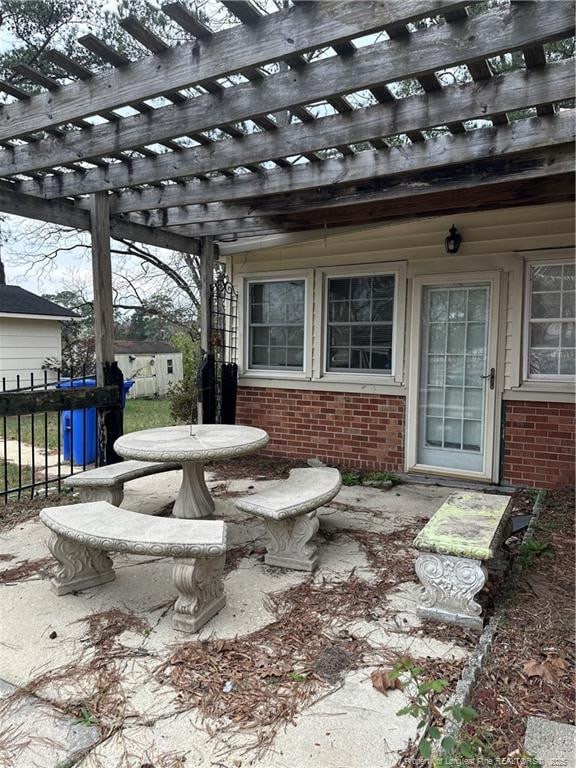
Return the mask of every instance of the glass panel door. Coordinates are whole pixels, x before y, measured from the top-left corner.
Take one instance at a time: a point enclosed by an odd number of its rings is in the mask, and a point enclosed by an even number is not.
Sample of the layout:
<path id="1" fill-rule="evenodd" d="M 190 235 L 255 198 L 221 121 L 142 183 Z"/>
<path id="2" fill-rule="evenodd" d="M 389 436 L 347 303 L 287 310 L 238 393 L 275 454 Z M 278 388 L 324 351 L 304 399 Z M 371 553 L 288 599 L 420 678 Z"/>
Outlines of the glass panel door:
<path id="1" fill-rule="evenodd" d="M 490 285 L 427 286 L 423 287 L 421 338 L 418 463 L 430 466 L 481 472 L 484 467 L 487 383 L 487 356 L 490 306 Z"/>

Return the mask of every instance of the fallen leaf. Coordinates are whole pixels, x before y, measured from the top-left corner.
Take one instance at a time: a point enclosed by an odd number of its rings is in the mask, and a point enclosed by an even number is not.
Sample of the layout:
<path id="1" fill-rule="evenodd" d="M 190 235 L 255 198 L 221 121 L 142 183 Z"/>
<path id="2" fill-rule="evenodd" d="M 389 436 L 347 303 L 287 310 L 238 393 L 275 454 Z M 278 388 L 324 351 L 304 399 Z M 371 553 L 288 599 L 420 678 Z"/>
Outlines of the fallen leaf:
<path id="1" fill-rule="evenodd" d="M 398 678 L 390 679 L 389 675 L 392 671 L 392 668 L 380 668 L 372 672 L 371 677 L 373 687 L 380 692 L 386 694 L 387 690 L 402 689 L 402 684 Z"/>
<path id="2" fill-rule="evenodd" d="M 558 679 L 570 666 L 563 657 L 557 656 L 555 657 L 547 657 L 544 661 L 530 660 L 524 664 L 523 671 L 529 677 L 539 677 L 548 683 L 555 683 Z"/>

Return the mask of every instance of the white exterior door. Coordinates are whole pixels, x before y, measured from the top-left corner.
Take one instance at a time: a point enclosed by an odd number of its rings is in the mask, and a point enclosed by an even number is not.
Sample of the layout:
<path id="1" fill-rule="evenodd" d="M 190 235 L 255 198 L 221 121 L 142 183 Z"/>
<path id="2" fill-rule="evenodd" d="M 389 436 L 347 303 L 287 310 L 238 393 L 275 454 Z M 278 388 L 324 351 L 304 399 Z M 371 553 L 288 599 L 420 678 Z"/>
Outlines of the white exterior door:
<path id="1" fill-rule="evenodd" d="M 408 428 L 413 432 L 410 442 L 409 468 L 427 469 L 437 472 L 490 478 L 492 469 L 496 384 L 496 328 L 498 313 L 498 279 L 478 279 L 474 276 L 457 281 L 435 278 L 428 282 L 423 278 L 416 280 L 415 299 L 419 311 L 413 313 L 413 334 L 414 342 L 411 370 L 411 416 Z"/>

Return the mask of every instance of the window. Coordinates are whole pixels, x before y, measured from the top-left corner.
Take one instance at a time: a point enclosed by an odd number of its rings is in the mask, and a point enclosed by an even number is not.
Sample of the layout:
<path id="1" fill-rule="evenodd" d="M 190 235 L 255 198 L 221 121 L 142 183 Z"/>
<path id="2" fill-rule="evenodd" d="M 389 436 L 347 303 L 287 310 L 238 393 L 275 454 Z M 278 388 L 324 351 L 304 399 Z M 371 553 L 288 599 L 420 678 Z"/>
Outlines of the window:
<path id="1" fill-rule="evenodd" d="M 392 374 L 393 350 L 393 328 L 395 285 L 395 275 L 379 275 L 359 277 L 336 277 L 327 279 L 327 323 L 326 370 L 340 372 L 369 371 L 384 374 Z"/>
<path id="2" fill-rule="evenodd" d="M 250 282 L 248 286 L 249 322 L 248 335 L 249 369 L 268 369 L 303 370 L 304 356 L 305 284 L 304 279 Z"/>
<path id="3" fill-rule="evenodd" d="M 575 371 L 575 352 L 576 340 L 575 327 L 575 267 L 573 263 L 530 265 L 528 292 L 529 296 L 528 365 L 528 376 L 534 378 L 574 377 Z"/>
<path id="4" fill-rule="evenodd" d="M 174 372 L 173 360 L 171 359 L 167 359 L 167 374 L 173 374 Z"/>

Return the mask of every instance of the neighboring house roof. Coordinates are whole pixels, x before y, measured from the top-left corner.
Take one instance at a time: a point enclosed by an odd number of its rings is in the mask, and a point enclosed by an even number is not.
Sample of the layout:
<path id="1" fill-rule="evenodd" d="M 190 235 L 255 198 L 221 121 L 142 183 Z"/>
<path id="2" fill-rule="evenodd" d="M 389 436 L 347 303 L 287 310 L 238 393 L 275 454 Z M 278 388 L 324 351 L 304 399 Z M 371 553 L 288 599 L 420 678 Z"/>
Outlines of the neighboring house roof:
<path id="1" fill-rule="evenodd" d="M 131 340 L 119 340 L 114 342 L 114 354 L 131 354 L 135 355 L 146 354 L 180 353 L 177 349 L 169 343 L 164 341 L 144 340 L 137 341 Z"/>
<path id="2" fill-rule="evenodd" d="M 18 286 L 0 284 L 0 315 L 25 315 L 44 316 L 51 319 L 58 318 L 64 319 L 71 318 L 76 318 L 80 316 L 71 310 L 58 305 L 51 301 L 28 291 Z"/>

